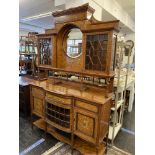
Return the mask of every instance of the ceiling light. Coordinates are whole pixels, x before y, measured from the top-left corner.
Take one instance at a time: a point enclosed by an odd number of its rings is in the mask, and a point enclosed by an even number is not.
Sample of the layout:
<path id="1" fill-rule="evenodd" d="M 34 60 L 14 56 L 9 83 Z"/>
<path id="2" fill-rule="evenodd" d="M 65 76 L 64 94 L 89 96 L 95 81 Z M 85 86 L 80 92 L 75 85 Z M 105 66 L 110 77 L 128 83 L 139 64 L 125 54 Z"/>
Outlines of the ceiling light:
<path id="1" fill-rule="evenodd" d="M 37 19 L 46 17 L 51 16 L 52 16 L 52 13 L 56 11 L 54 10 L 54 11 L 49 12 L 36 15 L 23 18 L 23 19 L 20 20 L 25 21 L 29 21 Z M 57 11 L 61 11 L 62 10 L 57 10 Z"/>
<path id="2" fill-rule="evenodd" d="M 21 19 L 23 21 L 29 21 L 41 18 L 49 16 L 53 15 L 52 14 L 52 12 L 50 12 L 46 13 L 37 15 L 31 16 Z"/>

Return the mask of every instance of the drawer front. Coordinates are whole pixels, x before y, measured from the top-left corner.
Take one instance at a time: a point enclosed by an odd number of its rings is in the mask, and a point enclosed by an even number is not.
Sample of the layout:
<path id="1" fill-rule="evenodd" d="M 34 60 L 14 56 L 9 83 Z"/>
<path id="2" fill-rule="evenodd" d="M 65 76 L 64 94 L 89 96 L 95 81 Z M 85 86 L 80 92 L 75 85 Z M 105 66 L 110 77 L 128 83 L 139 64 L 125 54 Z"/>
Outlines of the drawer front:
<path id="1" fill-rule="evenodd" d="M 32 92 L 33 96 L 38 96 L 36 97 L 42 98 L 44 95 L 44 91 L 42 89 L 34 87 L 32 87 Z"/>
<path id="2" fill-rule="evenodd" d="M 88 141 L 94 143 L 95 145 L 97 134 L 97 116 L 95 114 L 91 113 L 90 113 L 87 111 L 75 108 L 74 113 L 74 117 L 75 121 L 74 126 L 74 133 L 81 138 Z"/>
<path id="3" fill-rule="evenodd" d="M 97 113 L 98 111 L 98 107 L 96 106 L 82 101 L 76 100 L 75 102 L 75 106 L 78 107 L 91 111 Z"/>
<path id="4" fill-rule="evenodd" d="M 61 103 L 70 105 L 71 103 L 71 99 L 65 98 L 51 94 L 47 93 L 46 96 L 48 98 L 57 102 L 60 102 Z"/>
<path id="5" fill-rule="evenodd" d="M 39 114 L 39 116 L 43 116 L 43 102 L 44 104 L 43 99 L 38 99 L 40 98 L 33 97 L 33 111 L 37 114 Z"/>

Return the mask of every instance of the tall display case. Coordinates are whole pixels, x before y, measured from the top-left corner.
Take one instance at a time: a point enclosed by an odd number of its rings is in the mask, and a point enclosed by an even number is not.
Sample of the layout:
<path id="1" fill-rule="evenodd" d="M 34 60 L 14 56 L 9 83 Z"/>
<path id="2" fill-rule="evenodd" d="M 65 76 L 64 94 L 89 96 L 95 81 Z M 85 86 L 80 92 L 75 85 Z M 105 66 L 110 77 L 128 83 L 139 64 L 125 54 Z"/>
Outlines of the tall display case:
<path id="1" fill-rule="evenodd" d="M 19 43 L 19 71 L 21 75 L 22 75 L 24 71 L 24 75 L 25 74 L 35 75 L 36 66 L 37 50 L 37 36 L 35 36 L 39 33 L 33 32 L 29 32 L 27 36 L 20 36 Z"/>
<path id="2" fill-rule="evenodd" d="M 52 14 L 55 19 L 55 28 L 46 30 L 44 34 L 38 34 L 38 47 L 39 63 L 38 67 L 39 71 L 44 70 L 47 72 L 47 80 L 43 81 L 35 81 L 31 82 L 31 118 L 35 114 L 41 118 L 31 124 L 34 125 L 42 129 L 51 134 L 56 138 L 70 145 L 74 148 L 78 150 L 83 154 L 101 154 L 105 153 L 107 146 L 107 141 L 111 108 L 114 76 L 116 47 L 116 41 L 119 21 L 107 21 L 109 22 L 98 21 L 93 17 L 94 9 L 87 4 L 75 8 L 71 8 L 63 11 L 57 11 Z"/>

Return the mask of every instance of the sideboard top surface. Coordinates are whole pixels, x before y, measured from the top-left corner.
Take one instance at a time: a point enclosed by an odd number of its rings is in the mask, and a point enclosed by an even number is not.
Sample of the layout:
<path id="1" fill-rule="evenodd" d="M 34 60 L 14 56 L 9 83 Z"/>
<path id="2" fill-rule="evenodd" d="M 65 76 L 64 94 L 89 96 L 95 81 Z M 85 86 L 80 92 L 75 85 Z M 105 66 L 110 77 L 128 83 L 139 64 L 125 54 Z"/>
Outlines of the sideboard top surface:
<path id="1" fill-rule="evenodd" d="M 76 98 L 87 100 L 91 102 L 94 102 L 99 104 L 103 104 L 108 101 L 111 97 L 110 95 L 107 99 L 105 96 L 105 94 L 106 94 L 104 89 L 90 88 L 85 90 L 80 90 L 80 87 L 74 86 L 75 85 L 63 84 L 50 84 L 46 81 L 48 80 L 41 81 L 39 81 L 32 79 L 31 79 L 27 77 L 19 77 L 19 83 L 22 84 L 27 84 L 35 86 L 42 88 L 46 91 L 62 95 L 69 96 L 74 96 Z"/>

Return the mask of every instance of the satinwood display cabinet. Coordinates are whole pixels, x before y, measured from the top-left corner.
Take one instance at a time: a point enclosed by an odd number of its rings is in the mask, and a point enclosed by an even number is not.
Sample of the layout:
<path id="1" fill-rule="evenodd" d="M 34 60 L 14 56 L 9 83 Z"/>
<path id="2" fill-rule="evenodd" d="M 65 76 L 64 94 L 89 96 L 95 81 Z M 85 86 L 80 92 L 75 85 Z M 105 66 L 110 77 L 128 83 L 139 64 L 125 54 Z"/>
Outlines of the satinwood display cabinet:
<path id="1" fill-rule="evenodd" d="M 36 115 L 40 118 L 36 121 L 32 122 L 32 126 L 34 125 L 53 135 L 57 139 L 68 144 L 73 148 L 78 150 L 83 154 L 91 155 L 92 154 L 104 154 L 106 150 L 107 146 L 106 140 L 108 136 L 109 121 L 111 109 L 113 85 L 115 62 L 116 41 L 117 39 L 118 27 L 119 21 L 107 21 L 109 22 L 98 21 L 94 18 L 93 14 L 95 10 L 89 6 L 89 3 L 75 8 L 71 8 L 63 11 L 57 11 L 52 14 L 55 19 L 55 27 L 52 29 L 47 29 L 44 34 L 37 35 L 38 39 L 38 55 L 39 61 L 38 69 L 47 71 L 47 80 L 39 81 L 34 80 L 31 84 L 31 116 Z"/>

